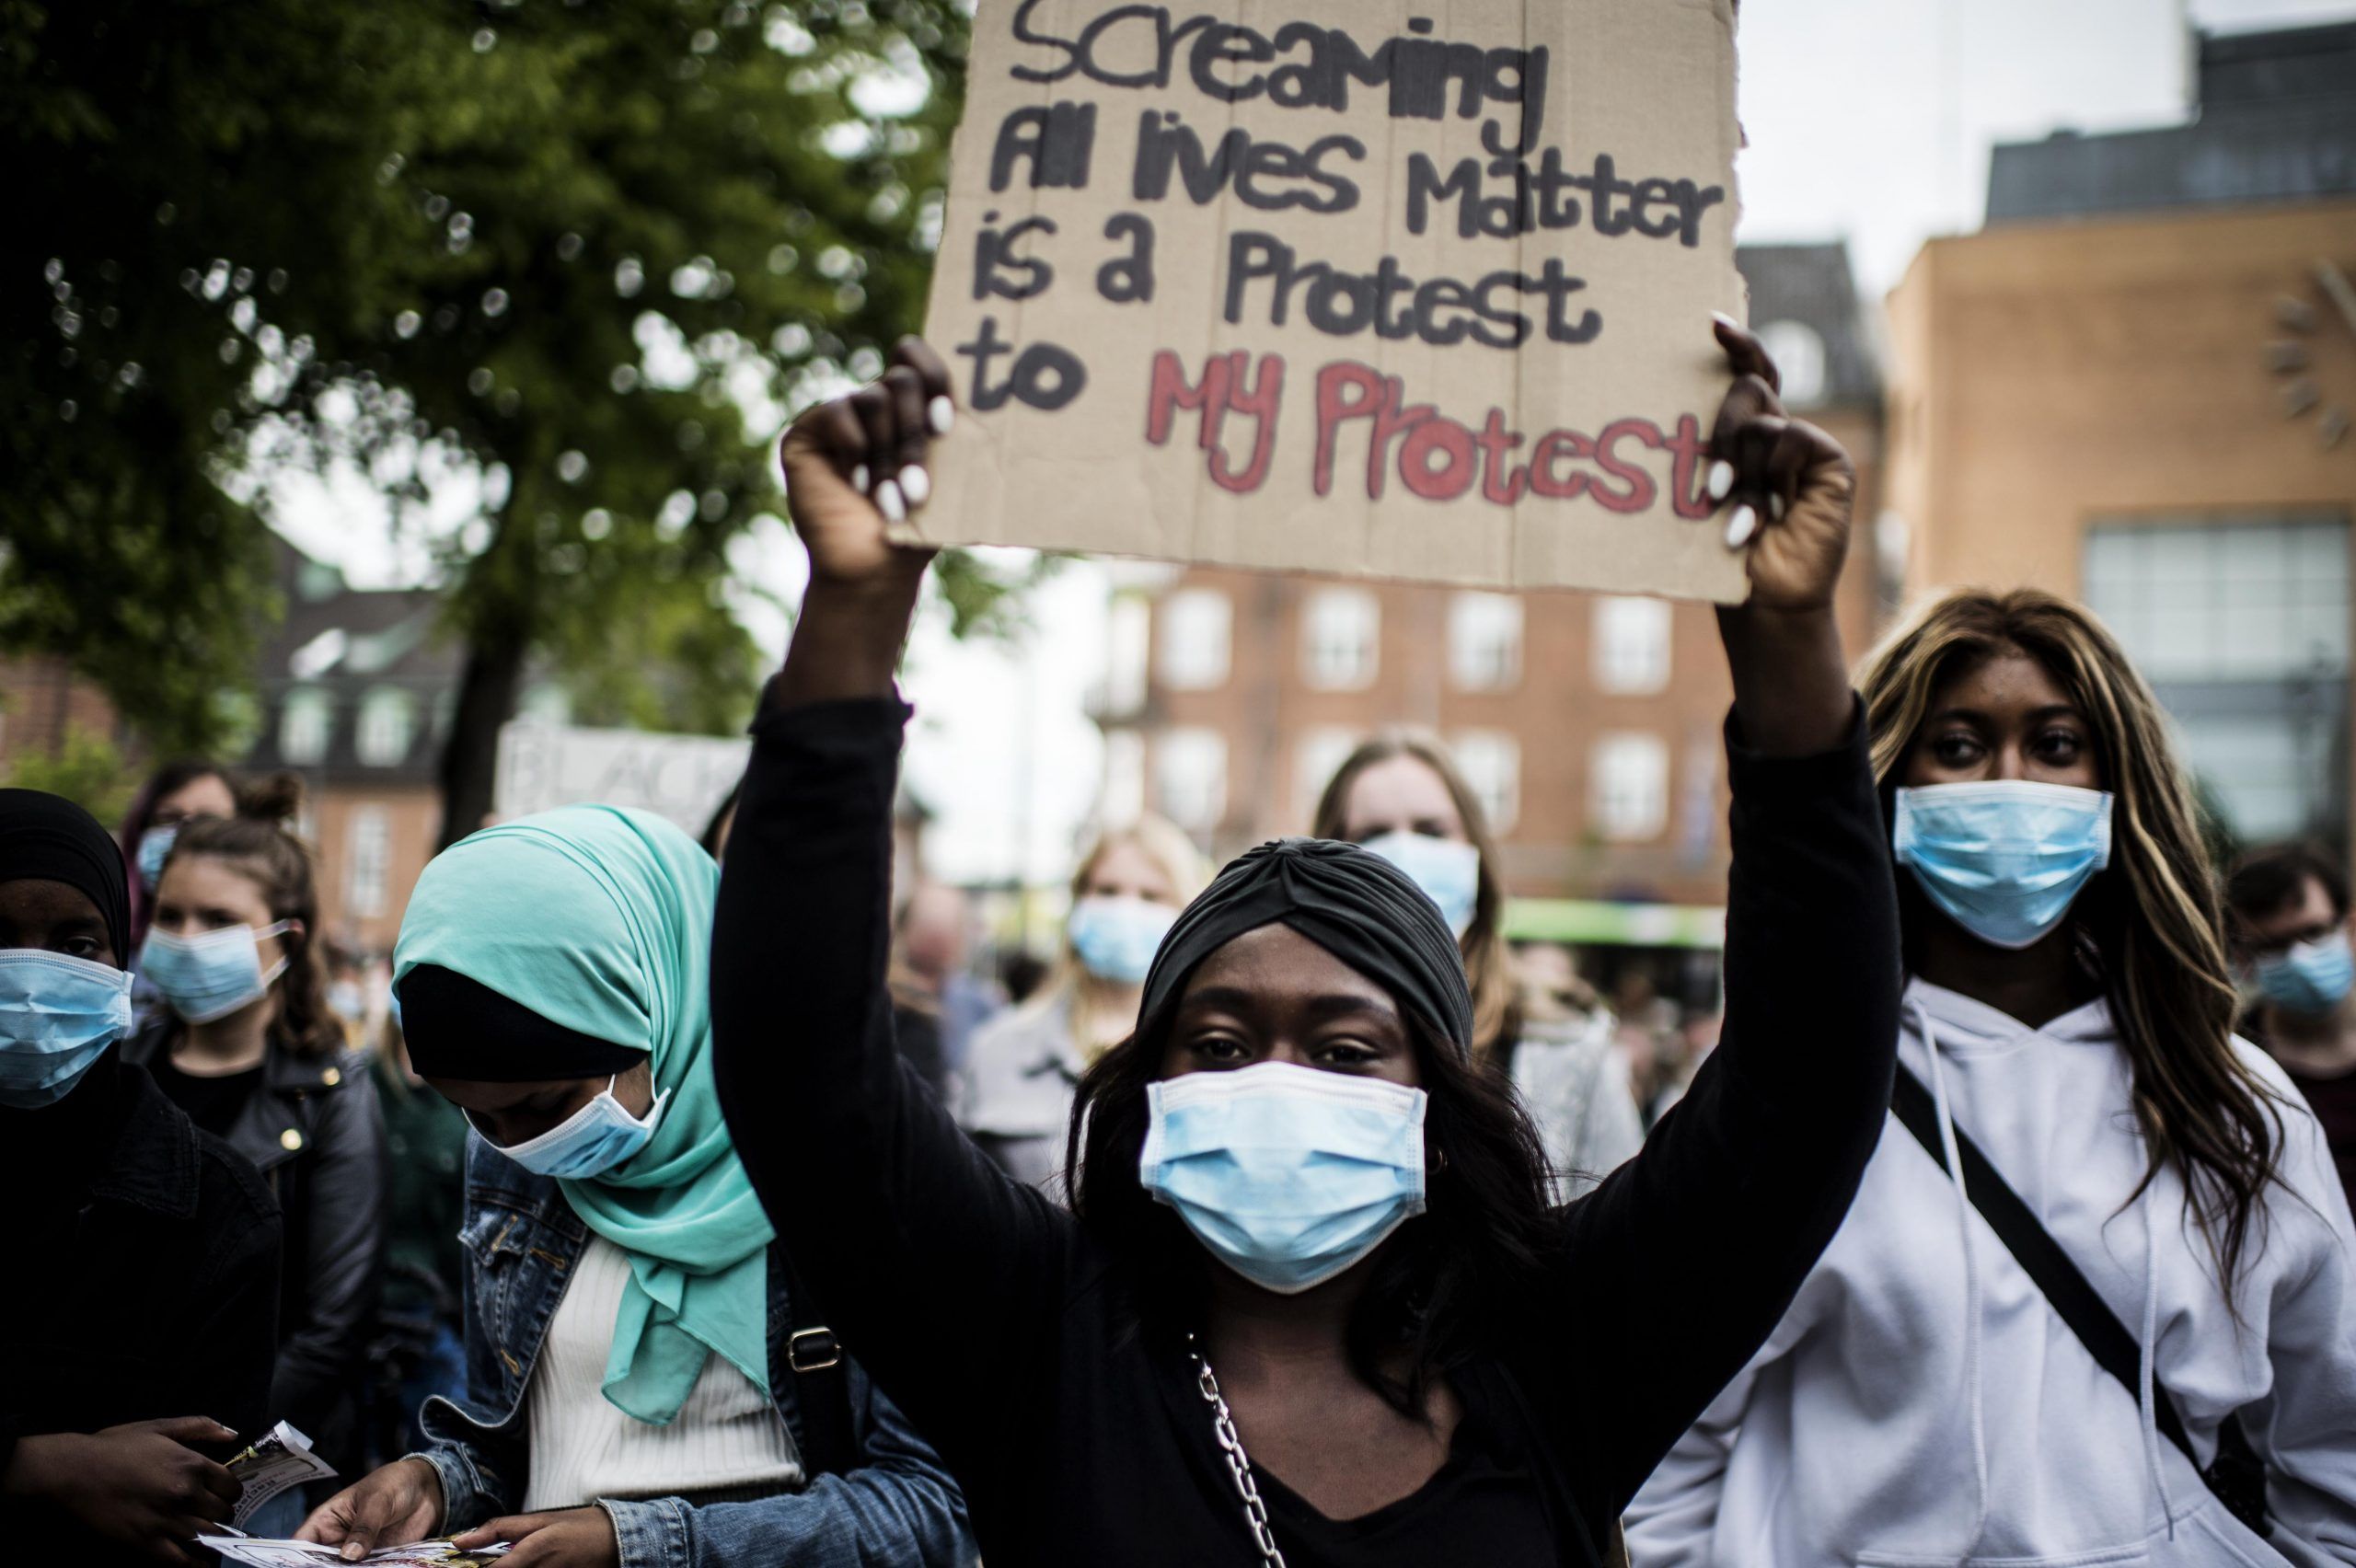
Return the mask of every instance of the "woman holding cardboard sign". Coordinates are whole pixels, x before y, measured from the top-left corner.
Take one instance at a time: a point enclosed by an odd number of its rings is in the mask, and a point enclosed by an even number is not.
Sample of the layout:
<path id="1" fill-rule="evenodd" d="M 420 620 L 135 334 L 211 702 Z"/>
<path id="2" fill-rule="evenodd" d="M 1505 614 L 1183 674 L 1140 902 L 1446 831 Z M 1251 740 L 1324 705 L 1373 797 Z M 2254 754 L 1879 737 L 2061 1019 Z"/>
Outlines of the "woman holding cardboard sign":
<path id="1" fill-rule="evenodd" d="M 794 517 L 812 557 L 811 582 L 784 668 L 766 694 L 720 899 L 713 959 L 715 1067 L 747 1170 L 845 1339 L 959 1474 L 990 1564 L 1545 1564 L 1602 1561 L 1622 1506 L 1682 1429 L 1762 1342 L 1843 1214 L 1887 1107 L 1900 974 L 1889 856 L 1830 605 L 1848 534 L 1852 468 L 1837 444 L 1781 412 L 1773 367 L 1748 332 L 1719 323 L 1737 375 L 1713 435 L 1712 493 L 1733 502 L 1727 542 L 1746 552 L 1753 596 L 1721 620 L 1738 696 L 1728 736 L 1736 804 L 1726 1043 L 1647 1149 L 1582 1201 L 1552 1208 L 1538 1137 L 1503 1087 L 1472 1062 L 1472 1009 L 1455 939 L 1432 901 L 1390 862 L 1351 845 L 1288 839 L 1233 862 L 1170 930 L 1147 978 L 1138 1031 L 1091 1066 L 1076 1096 L 1070 1213 L 999 1172 L 895 1063 L 884 986 L 892 789 L 905 718 L 892 678 L 928 558 L 887 538 L 885 514 L 927 493 L 926 443 L 953 418 L 941 361 L 911 342 L 881 384 L 804 415 L 784 444 Z"/>

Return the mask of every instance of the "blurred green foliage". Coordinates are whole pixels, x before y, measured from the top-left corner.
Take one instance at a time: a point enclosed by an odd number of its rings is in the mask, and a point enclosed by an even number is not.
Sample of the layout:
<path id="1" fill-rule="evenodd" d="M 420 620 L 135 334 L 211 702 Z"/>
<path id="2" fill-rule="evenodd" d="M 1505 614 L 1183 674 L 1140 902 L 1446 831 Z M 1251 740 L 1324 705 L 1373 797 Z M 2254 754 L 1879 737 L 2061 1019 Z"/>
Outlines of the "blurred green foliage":
<path id="1" fill-rule="evenodd" d="M 438 475 L 483 474 L 481 514 L 442 545 L 449 629 L 468 653 L 443 774 L 453 823 L 473 822 L 488 805 L 494 737 L 534 661 L 563 675 L 584 718 L 717 731 L 744 721 L 762 656 L 722 607 L 732 542 L 778 504 L 772 421 L 839 376 L 872 374 L 879 351 L 920 322 L 967 31 L 957 0 L 372 0 L 364 5 L 0 0 L 0 133 L 15 156 L 17 219 L 0 248 L 0 379 L 12 481 L 0 503 L 0 646 L 66 653 L 160 747 L 197 749 L 221 735 L 272 604 L 260 500 L 235 478 L 281 462 L 357 462 L 416 528 Z M 960 629 L 999 624 L 1009 582 L 968 557 L 942 573 Z"/>
<path id="2" fill-rule="evenodd" d="M 23 749 L 12 755 L 10 767 L 0 780 L 8 786 L 54 793 L 79 803 L 110 827 L 122 818 L 130 804 L 134 780 L 120 751 L 110 738 L 79 724 L 70 728 L 55 755 Z"/>

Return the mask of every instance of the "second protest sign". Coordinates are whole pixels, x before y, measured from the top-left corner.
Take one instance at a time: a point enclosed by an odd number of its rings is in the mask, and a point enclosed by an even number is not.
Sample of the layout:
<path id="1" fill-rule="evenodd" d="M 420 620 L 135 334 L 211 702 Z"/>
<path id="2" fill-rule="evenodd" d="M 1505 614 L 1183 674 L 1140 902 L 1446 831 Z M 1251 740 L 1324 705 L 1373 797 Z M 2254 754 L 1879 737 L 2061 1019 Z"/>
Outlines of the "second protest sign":
<path id="1" fill-rule="evenodd" d="M 1733 3 L 1304 0 L 1225 6 L 1221 14 L 1105 0 L 982 0 L 927 335 L 950 360 L 964 417 L 936 455 L 935 495 L 919 525 L 928 538 L 1496 587 L 1589 587 L 1733 601 L 1744 576 L 1710 525 L 1703 444 L 1726 374 L 1708 315 L 1742 309 L 1732 235 L 1736 219 Z"/>

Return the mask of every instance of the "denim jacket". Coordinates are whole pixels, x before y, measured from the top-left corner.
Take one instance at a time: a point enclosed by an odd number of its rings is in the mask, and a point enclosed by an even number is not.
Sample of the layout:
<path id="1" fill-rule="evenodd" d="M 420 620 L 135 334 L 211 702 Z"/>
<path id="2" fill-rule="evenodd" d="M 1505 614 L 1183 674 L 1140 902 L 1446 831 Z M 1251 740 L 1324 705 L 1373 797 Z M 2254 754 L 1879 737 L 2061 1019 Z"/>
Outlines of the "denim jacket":
<path id="1" fill-rule="evenodd" d="M 519 1510 L 529 1461 L 525 1389 L 572 1267 L 585 1248 L 588 1233 L 552 1180 L 535 1176 L 476 1137 L 469 1139 L 462 1240 L 468 1257 L 464 1305 L 468 1369 L 465 1401 L 429 1398 L 420 1416 L 432 1446 L 421 1455 L 439 1474 L 448 1528 L 455 1529 Z M 845 1362 L 854 1430 L 865 1461 L 849 1471 L 815 1477 L 802 1492 L 755 1501 L 692 1505 L 677 1497 L 644 1501 L 598 1500 L 613 1521 L 624 1568 L 856 1568 L 882 1562 L 955 1568 L 972 1557 L 963 1497 L 939 1458 L 854 1363 Z M 777 1407 L 800 1449 L 804 1438 L 786 1344 L 794 1329 L 778 1267 L 769 1271 L 768 1339 L 770 1384 Z"/>

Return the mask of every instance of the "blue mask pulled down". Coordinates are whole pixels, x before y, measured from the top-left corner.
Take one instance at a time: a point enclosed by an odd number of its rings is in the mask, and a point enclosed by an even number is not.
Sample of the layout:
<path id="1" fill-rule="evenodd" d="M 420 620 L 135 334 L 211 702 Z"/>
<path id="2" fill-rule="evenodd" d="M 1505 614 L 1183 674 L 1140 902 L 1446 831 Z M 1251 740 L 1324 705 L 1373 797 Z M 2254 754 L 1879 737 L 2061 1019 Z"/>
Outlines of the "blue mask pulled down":
<path id="1" fill-rule="evenodd" d="M 2293 946 L 2282 952 L 2258 961 L 2253 969 L 2258 993 L 2268 1003 L 2293 1013 L 2318 1015 L 2334 1011 L 2356 985 L 2356 957 L 2344 932 L 2336 931 L 2323 938 Z"/>
<path id="2" fill-rule="evenodd" d="M 0 1106 L 21 1110 L 40 1109 L 64 1098 L 110 1044 L 131 1031 L 131 974 L 109 964 L 36 949 L 0 950 Z"/>
<path id="3" fill-rule="evenodd" d="M 1074 906 L 1067 923 L 1068 935 L 1083 968 L 1099 979 L 1121 985 L 1141 985 L 1149 974 L 1161 943 L 1178 917 L 1176 908 L 1139 898 L 1094 896 L 1081 899 Z"/>
<path id="4" fill-rule="evenodd" d="M 1909 866 L 1924 893 L 1940 910 L 1980 940 L 2015 951 L 2032 946 L 2059 925 L 2087 882 L 2110 862 L 2113 796 L 2106 792 L 2016 779 L 1898 789 L 1892 845 L 1897 862 Z"/>
<path id="5" fill-rule="evenodd" d="M 1334 1277 L 1365 1257 L 1404 1221 L 1426 1209 L 1425 1091 L 1387 1082 L 1276 1062 L 1237 1070 L 1196 1072 L 1149 1085 L 1149 1125 L 1140 1159 L 1140 1182 L 1157 1200 L 1175 1209 L 1189 1229 L 1229 1268 L 1271 1292 L 1295 1295 Z"/>

